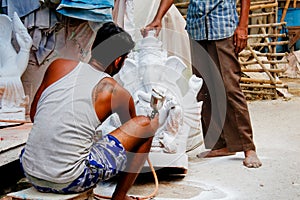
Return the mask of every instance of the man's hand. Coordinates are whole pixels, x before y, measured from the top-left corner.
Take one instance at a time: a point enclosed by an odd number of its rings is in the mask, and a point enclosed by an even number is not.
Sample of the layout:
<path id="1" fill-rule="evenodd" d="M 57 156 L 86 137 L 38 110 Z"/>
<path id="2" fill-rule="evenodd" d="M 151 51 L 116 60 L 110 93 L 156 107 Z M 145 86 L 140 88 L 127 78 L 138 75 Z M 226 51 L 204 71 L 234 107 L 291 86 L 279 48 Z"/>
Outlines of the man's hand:
<path id="1" fill-rule="evenodd" d="M 161 0 L 159 7 L 155 16 L 152 22 L 145 27 L 145 28 L 141 30 L 143 37 L 145 37 L 147 36 L 149 31 L 155 29 L 156 31 L 156 35 L 155 33 L 156 38 L 158 36 L 162 26 L 162 19 L 163 17 L 166 13 L 173 3 L 173 0 Z"/>
<path id="2" fill-rule="evenodd" d="M 243 28 L 239 26 L 238 26 L 235 31 L 233 39 L 234 39 L 235 53 L 237 54 L 241 52 L 246 46 L 247 44 L 248 32 L 247 28 Z"/>
<path id="3" fill-rule="evenodd" d="M 147 36 L 149 31 L 154 30 L 156 30 L 155 37 L 158 37 L 160 31 L 162 27 L 162 25 L 161 20 L 155 20 L 153 21 L 145 27 L 146 28 L 141 29 L 141 33 L 143 37 L 146 37 Z"/>
<path id="4" fill-rule="evenodd" d="M 235 53 L 237 54 L 241 52 L 246 46 L 247 45 L 248 31 L 249 12 L 250 8 L 250 0 L 242 0 L 241 3 L 241 8 L 239 24 L 235 31 L 233 40 L 234 38 Z"/>

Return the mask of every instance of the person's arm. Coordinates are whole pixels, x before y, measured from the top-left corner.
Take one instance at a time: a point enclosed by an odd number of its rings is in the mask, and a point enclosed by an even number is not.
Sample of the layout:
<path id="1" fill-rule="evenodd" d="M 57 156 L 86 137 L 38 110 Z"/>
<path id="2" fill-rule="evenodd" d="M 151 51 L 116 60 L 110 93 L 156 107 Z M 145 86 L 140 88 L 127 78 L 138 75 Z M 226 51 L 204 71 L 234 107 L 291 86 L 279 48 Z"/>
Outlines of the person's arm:
<path id="1" fill-rule="evenodd" d="M 156 36 L 158 35 L 161 29 L 162 25 L 162 19 L 166 13 L 173 3 L 173 0 L 161 0 L 159 7 L 155 16 L 152 22 L 145 27 L 145 29 L 142 29 L 142 35 L 145 37 L 148 33 L 148 31 L 155 29 L 156 31 Z"/>
<path id="2" fill-rule="evenodd" d="M 93 92 L 93 97 L 95 104 L 95 108 L 98 118 L 103 121 L 112 114 L 116 112 L 119 116 L 122 124 L 126 122 L 132 118 L 136 116 L 135 108 L 133 99 L 129 92 L 115 81 L 114 79 L 110 78 L 104 78 L 98 83 Z"/>
<path id="3" fill-rule="evenodd" d="M 235 53 L 239 53 L 245 48 L 247 44 L 248 32 L 248 26 L 249 14 L 250 4 L 250 0 L 241 0 L 241 5 L 240 18 L 238 26 L 235 31 L 234 36 Z"/>
<path id="4" fill-rule="evenodd" d="M 113 96 L 112 97 L 112 101 L 113 111 L 115 111 L 119 116 L 122 123 L 124 123 L 128 121 L 134 117 L 136 117 L 136 112 L 134 103 L 133 99 L 131 95 L 127 90 L 117 83 L 114 88 Z"/>

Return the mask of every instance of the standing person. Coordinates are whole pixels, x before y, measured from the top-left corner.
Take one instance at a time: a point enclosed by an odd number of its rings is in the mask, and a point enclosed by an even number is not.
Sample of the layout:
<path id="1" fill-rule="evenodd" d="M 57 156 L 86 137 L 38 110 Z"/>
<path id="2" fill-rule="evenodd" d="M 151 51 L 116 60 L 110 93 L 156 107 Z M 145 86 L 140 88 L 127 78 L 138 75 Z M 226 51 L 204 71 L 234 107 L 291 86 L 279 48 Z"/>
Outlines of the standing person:
<path id="1" fill-rule="evenodd" d="M 97 41 L 99 45 L 95 45 L 94 51 L 99 62 L 94 60 L 89 64 L 72 60 L 60 59 L 54 61 L 47 70 L 33 101 L 30 115 L 33 122 L 33 126 L 25 147 L 20 156 L 20 160 L 26 176 L 36 189 L 42 192 L 67 193 L 81 192 L 93 187 L 101 180 L 107 180 L 120 173 L 117 185 L 112 197 L 115 200 L 135 199 L 126 195 L 133 184 L 147 157 L 151 146 L 153 136 L 158 127 L 158 116 L 151 120 L 145 116 L 136 116 L 133 99 L 130 94 L 111 77 L 120 70 L 127 55 L 134 45 L 130 35 L 110 21 L 102 26 L 97 33 Z M 118 114 L 123 125 L 114 131 L 99 138 L 97 127 L 114 112 Z"/>
<path id="2" fill-rule="evenodd" d="M 211 149 L 210 153 L 205 153 L 205 157 L 210 157 L 232 155 L 236 152 L 243 151 L 246 157 L 243 162 L 246 167 L 259 168 L 262 164 L 256 153 L 256 148 L 253 141 L 253 133 L 248 110 L 247 103 L 239 85 L 241 74 L 241 69 L 238 60 L 238 53 L 242 51 L 247 45 L 248 27 L 248 17 L 250 5 L 250 0 L 241 0 L 241 7 L 240 20 L 238 17 L 235 0 L 190 0 L 187 16 L 187 24 L 186 28 L 189 34 L 192 54 L 193 73 L 203 78 L 205 83 L 198 95 L 198 100 L 203 101 L 202 120 L 204 139 L 206 148 Z M 149 29 L 160 29 L 162 18 L 172 3 L 172 0 L 161 0 L 160 6 L 154 19 L 144 30 L 145 35 Z M 224 106 L 222 106 L 218 97 L 222 91 L 221 87 L 224 87 Z M 200 46 L 209 54 L 210 58 L 204 54 Z M 218 77 L 220 73 L 221 85 L 217 83 Z M 218 71 L 213 71 L 215 67 Z M 224 110 L 224 116 L 221 115 Z M 203 154 L 198 155 L 203 157 Z"/>
<path id="3" fill-rule="evenodd" d="M 126 31 L 130 33 L 134 41 L 142 40 L 142 36 L 137 32 L 140 28 L 145 26 L 152 21 L 160 4 L 160 0 L 115 0 L 115 4 L 114 8 L 113 13 L 114 22 L 116 23 Z M 160 41 L 161 40 L 163 48 L 167 51 L 169 55 L 174 55 L 180 57 L 184 61 L 187 66 L 188 72 L 188 79 L 191 75 L 192 70 L 190 65 L 191 61 L 191 54 L 189 44 L 189 40 L 187 32 L 184 28 L 186 24 L 186 22 L 175 5 L 171 5 L 162 22 L 162 26 L 163 28 L 158 37 Z M 145 9 L 147 11 L 145 14 Z"/>

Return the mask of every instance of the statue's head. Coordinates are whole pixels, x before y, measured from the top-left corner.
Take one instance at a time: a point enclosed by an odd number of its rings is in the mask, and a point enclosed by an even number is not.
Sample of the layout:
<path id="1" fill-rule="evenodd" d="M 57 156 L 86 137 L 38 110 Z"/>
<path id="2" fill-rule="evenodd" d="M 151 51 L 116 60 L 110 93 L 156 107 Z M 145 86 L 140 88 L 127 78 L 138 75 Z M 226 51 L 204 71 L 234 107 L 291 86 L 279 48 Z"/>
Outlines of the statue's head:
<path id="1" fill-rule="evenodd" d="M 7 15 L 1 14 L 0 15 L 0 37 L 1 43 L 5 42 L 9 42 L 11 41 L 12 33 L 12 21 Z"/>

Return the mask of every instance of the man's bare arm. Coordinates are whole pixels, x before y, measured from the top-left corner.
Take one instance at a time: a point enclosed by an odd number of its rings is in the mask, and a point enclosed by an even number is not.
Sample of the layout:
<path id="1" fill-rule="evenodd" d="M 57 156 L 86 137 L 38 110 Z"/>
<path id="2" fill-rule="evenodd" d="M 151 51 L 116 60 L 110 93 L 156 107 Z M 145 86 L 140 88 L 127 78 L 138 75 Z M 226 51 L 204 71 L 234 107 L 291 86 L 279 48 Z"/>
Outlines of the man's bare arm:
<path id="1" fill-rule="evenodd" d="M 234 36 L 235 53 L 240 53 L 246 46 L 247 45 L 248 29 L 249 11 L 250 7 L 250 0 L 242 0 L 241 3 L 241 8 L 239 24 L 235 31 Z"/>
<path id="2" fill-rule="evenodd" d="M 142 35 L 145 37 L 147 34 L 149 30 L 156 29 L 156 35 L 158 35 L 161 29 L 162 25 L 162 19 L 166 13 L 173 3 L 173 0 L 161 0 L 160 5 L 154 18 L 152 22 L 146 26 L 146 28 L 142 30 Z"/>
<path id="3" fill-rule="evenodd" d="M 95 109 L 99 119 L 103 121 L 110 115 L 115 112 L 119 115 L 121 122 L 124 123 L 132 118 L 136 116 L 134 102 L 129 92 L 115 81 L 114 79 L 110 78 L 104 78 L 98 83 L 93 92 L 93 96 L 95 104 Z"/>

